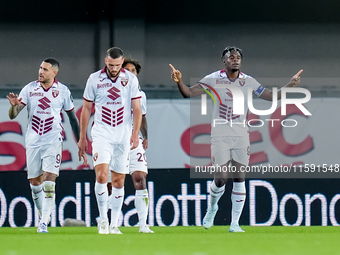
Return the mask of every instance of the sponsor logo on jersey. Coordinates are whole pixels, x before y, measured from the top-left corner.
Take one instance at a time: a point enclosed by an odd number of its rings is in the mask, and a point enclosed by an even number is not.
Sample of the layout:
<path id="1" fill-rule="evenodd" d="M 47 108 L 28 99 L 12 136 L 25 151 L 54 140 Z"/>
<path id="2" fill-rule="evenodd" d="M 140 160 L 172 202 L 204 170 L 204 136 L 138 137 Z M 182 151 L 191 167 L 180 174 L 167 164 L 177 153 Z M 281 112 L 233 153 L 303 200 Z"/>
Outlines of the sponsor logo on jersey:
<path id="1" fill-rule="evenodd" d="M 96 161 L 98 158 L 98 153 L 95 153 L 93 156 L 94 161 Z"/>
<path id="2" fill-rule="evenodd" d="M 124 85 L 124 88 L 127 84 L 129 80 L 128 78 L 121 78 L 121 83 L 123 87 Z"/>
<path id="3" fill-rule="evenodd" d="M 112 87 L 112 83 L 105 83 L 101 84 L 97 84 L 97 89 L 104 88 Z"/>
<path id="4" fill-rule="evenodd" d="M 120 97 L 120 95 L 118 94 L 120 91 L 118 88 L 114 87 L 113 87 L 107 91 L 109 93 L 108 97 L 114 101 Z"/>
<path id="5" fill-rule="evenodd" d="M 39 106 L 39 107 L 44 110 L 50 107 L 49 103 L 51 103 L 51 101 L 46 97 L 43 98 L 39 100 L 37 100 L 41 103 L 37 105 Z"/>
<path id="6" fill-rule="evenodd" d="M 52 95 L 55 99 L 59 94 L 59 90 L 52 90 Z"/>
<path id="7" fill-rule="evenodd" d="M 225 95 L 227 96 L 222 97 L 224 101 L 231 102 L 233 102 L 233 96 L 232 92 L 228 89 L 226 89 Z"/>
<path id="8" fill-rule="evenodd" d="M 216 84 L 230 84 L 232 83 L 228 80 L 224 79 L 216 79 Z"/>
<path id="9" fill-rule="evenodd" d="M 40 92 L 30 92 L 29 95 L 31 97 L 37 96 L 41 97 L 44 96 L 44 93 Z"/>
<path id="10" fill-rule="evenodd" d="M 232 92 L 228 89 L 225 90 L 227 90 L 226 94 L 231 98 L 233 98 L 233 96 Z"/>
<path id="11" fill-rule="evenodd" d="M 239 82 L 240 86 L 244 86 L 245 84 L 245 79 L 243 78 L 239 78 Z"/>
<path id="12" fill-rule="evenodd" d="M 108 105 L 114 105 L 123 104 L 121 102 L 107 102 Z"/>
<path id="13" fill-rule="evenodd" d="M 38 114 L 51 114 L 51 112 L 41 111 L 37 111 Z"/>

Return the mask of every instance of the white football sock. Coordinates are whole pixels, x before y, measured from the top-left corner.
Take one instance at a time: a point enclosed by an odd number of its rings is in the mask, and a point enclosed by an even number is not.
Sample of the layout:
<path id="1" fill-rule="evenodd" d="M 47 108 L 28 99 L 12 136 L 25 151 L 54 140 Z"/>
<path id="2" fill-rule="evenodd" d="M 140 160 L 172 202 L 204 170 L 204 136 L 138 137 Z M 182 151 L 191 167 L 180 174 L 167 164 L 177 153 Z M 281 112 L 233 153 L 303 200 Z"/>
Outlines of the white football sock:
<path id="1" fill-rule="evenodd" d="M 107 214 L 107 203 L 108 197 L 107 184 L 105 183 L 98 183 L 96 180 L 95 187 L 95 193 L 98 207 L 99 215 L 101 219 L 108 219 Z"/>
<path id="2" fill-rule="evenodd" d="M 43 192 L 42 207 L 42 213 L 41 222 L 46 224 L 47 225 L 49 221 L 50 217 L 51 214 L 55 204 L 55 182 L 51 181 L 44 181 L 42 184 L 43 189 L 44 193 Z"/>
<path id="3" fill-rule="evenodd" d="M 233 188 L 231 197 L 232 203 L 232 223 L 236 223 L 239 224 L 239 219 L 241 215 L 244 205 L 246 197 L 246 193 L 245 182 L 233 182 Z"/>
<path id="4" fill-rule="evenodd" d="M 210 203 L 209 207 L 215 207 L 217 204 L 219 200 L 224 193 L 225 189 L 225 185 L 224 185 L 221 187 L 217 187 L 214 181 L 211 183 L 209 197 L 210 195 Z"/>
<path id="5" fill-rule="evenodd" d="M 113 227 L 118 227 L 118 221 L 120 214 L 122 206 L 124 199 L 124 186 L 120 189 L 118 189 L 114 187 L 112 187 L 111 209 L 111 224 L 109 224 Z"/>
<path id="6" fill-rule="evenodd" d="M 40 219 L 42 216 L 42 203 L 44 192 L 43 193 L 43 188 L 42 184 L 38 185 L 39 186 L 35 186 L 31 184 L 30 185 L 32 193 L 32 198 L 36 207 L 37 207 L 39 214 Z"/>
<path id="7" fill-rule="evenodd" d="M 112 193 L 109 197 L 108 195 L 107 206 L 107 212 L 110 208 L 111 210 L 111 205 Z"/>
<path id="8" fill-rule="evenodd" d="M 143 189 L 145 190 L 136 190 L 135 195 L 135 206 L 137 210 L 139 221 L 139 226 L 142 227 L 146 226 L 146 223 L 148 211 L 148 193 L 147 189 Z"/>

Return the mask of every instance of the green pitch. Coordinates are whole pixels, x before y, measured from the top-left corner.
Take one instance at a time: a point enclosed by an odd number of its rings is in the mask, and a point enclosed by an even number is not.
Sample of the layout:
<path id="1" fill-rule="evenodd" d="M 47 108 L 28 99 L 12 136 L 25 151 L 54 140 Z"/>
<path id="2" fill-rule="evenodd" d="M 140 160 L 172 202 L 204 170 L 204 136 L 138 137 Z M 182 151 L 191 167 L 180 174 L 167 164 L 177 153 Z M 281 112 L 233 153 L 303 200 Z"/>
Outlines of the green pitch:
<path id="1" fill-rule="evenodd" d="M 98 235 L 96 227 L 65 227 L 49 228 L 49 234 L 38 234 L 35 228 L 0 228 L 0 255 L 51 255 L 56 254 L 64 255 L 68 254 L 81 255 L 104 255 L 115 254 L 119 255 L 132 254 L 162 255 L 175 254 L 191 254 L 195 255 L 214 254 L 235 254 L 239 255 L 248 254 L 257 255 L 294 254 L 340 254 L 339 242 L 340 232 L 340 227 L 256 227 L 242 226 L 246 233 L 228 233 L 229 226 L 214 226 L 207 231 L 201 227 L 150 227 L 156 234 L 140 234 L 137 227 L 121 227 L 122 235 Z"/>

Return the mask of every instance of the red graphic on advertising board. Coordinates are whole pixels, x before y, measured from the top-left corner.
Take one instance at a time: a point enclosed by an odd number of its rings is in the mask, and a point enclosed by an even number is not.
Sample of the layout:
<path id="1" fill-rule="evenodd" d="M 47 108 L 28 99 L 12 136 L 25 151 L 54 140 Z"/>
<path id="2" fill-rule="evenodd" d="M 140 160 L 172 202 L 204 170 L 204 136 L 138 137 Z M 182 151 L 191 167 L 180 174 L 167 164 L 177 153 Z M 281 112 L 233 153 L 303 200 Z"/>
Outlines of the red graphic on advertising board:
<path id="1" fill-rule="evenodd" d="M 16 142 L 14 142 L 0 141 L 0 156 L 11 156 L 15 158 L 14 162 L 10 163 L 11 164 L 1 165 L 0 163 L 0 171 L 17 171 L 22 170 L 25 168 L 26 164 L 26 151 L 24 146 Z M 11 132 L 15 133 L 22 136 L 22 130 L 20 125 L 19 122 L 13 121 L 7 121 L 9 122 L 4 122 L 0 123 L 0 136 L 6 133 Z"/>

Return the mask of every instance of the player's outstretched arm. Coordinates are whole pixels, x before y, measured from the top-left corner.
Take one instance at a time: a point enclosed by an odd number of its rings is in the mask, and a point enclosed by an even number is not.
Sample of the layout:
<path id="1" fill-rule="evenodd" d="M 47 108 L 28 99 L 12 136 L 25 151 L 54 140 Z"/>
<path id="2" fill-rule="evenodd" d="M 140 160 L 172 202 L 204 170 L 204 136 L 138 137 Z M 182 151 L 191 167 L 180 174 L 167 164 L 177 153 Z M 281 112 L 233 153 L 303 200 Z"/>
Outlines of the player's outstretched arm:
<path id="1" fill-rule="evenodd" d="M 78 143 L 80 136 L 80 129 L 79 122 L 73 109 L 72 111 L 68 111 L 66 112 L 69 118 L 70 124 L 72 128 L 72 130 L 76 138 L 76 139 Z"/>
<path id="2" fill-rule="evenodd" d="M 80 120 L 80 134 L 78 144 L 78 152 L 79 160 L 80 162 L 82 157 L 84 159 L 83 164 L 85 165 L 89 164 L 87 162 L 87 157 L 86 153 L 87 149 L 86 132 L 90 117 L 91 113 L 92 107 L 93 102 L 91 102 L 84 100 Z"/>
<path id="3" fill-rule="evenodd" d="M 304 70 L 300 70 L 297 74 L 292 77 L 289 83 L 284 86 L 285 87 L 294 87 L 299 85 L 300 83 L 300 75 L 303 71 Z M 273 94 L 271 90 L 266 88 L 260 96 L 260 98 L 265 100 L 272 101 L 272 98 Z M 281 90 L 278 90 L 277 98 L 278 100 L 281 99 Z"/>
<path id="4" fill-rule="evenodd" d="M 11 92 L 12 93 L 8 93 L 10 94 L 6 96 L 9 101 L 11 105 L 10 109 L 9 110 L 9 115 L 10 119 L 12 119 L 16 118 L 16 117 L 25 106 L 25 105 L 21 103 L 22 98 L 19 99 L 17 94 L 15 94 Z"/>
<path id="5" fill-rule="evenodd" d="M 171 77 L 177 84 L 179 90 L 184 98 L 193 97 L 199 96 L 200 95 L 204 93 L 204 91 L 200 89 L 199 90 L 200 85 L 196 85 L 191 87 L 187 87 L 182 81 L 182 75 L 180 71 L 175 69 L 170 63 L 169 65 L 172 70 L 171 73 Z"/>
<path id="6" fill-rule="evenodd" d="M 148 131 L 147 120 L 145 115 L 143 115 L 142 118 L 141 126 L 140 130 L 143 137 L 143 148 L 145 151 L 148 147 Z"/>

